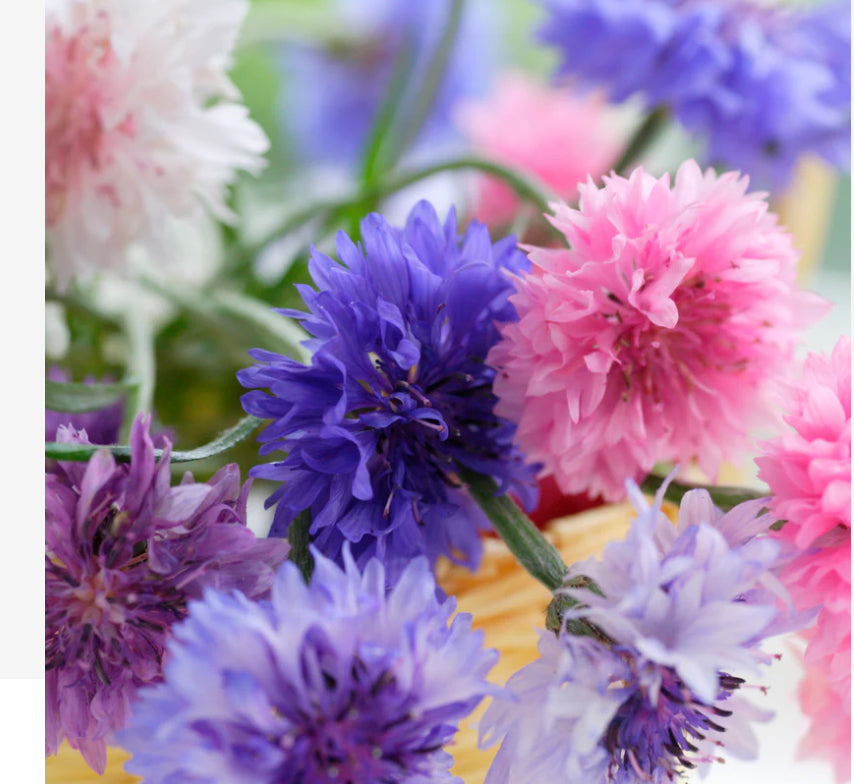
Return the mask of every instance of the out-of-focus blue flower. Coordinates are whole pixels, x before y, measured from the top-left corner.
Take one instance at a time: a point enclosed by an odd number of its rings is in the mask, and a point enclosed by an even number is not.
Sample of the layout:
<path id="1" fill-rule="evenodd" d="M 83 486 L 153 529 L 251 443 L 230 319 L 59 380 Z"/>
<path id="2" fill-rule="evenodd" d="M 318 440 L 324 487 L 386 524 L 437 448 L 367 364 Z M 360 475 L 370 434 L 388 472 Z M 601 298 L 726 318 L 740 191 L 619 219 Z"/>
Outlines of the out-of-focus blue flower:
<path id="1" fill-rule="evenodd" d="M 192 602 L 187 620 L 175 632 L 162 684 L 144 691 L 119 742 L 134 755 L 125 768 L 144 777 L 149 784 L 233 782 L 251 784 L 322 784 L 338 781 L 350 784 L 460 782 L 448 772 L 453 760 L 443 748 L 454 736 L 458 724 L 492 688 L 484 679 L 497 658 L 497 652 L 482 647 L 483 633 L 471 631 L 469 614 L 453 615 L 455 599 L 439 602 L 427 559 L 413 561 L 387 596 L 382 564 L 372 559 L 362 575 L 346 551 L 343 570 L 317 553 L 312 583 L 307 587 L 294 564 L 285 564 L 276 575 L 270 602 L 253 603 L 240 594 L 207 591 L 202 602 Z"/>
<path id="2" fill-rule="evenodd" d="M 667 106 L 685 127 L 706 137 L 708 161 L 739 168 L 762 182 L 785 183 L 799 154 L 813 151 L 837 166 L 850 165 L 850 1 L 832 2 L 816 9 L 787 9 L 744 0 L 725 2 L 718 0 L 542 0 L 550 15 L 540 31 L 541 40 L 559 47 L 564 58 L 558 75 L 574 78 L 587 86 L 604 88 L 616 103 L 638 93 L 649 107 Z"/>
<path id="3" fill-rule="evenodd" d="M 685 771 L 718 760 L 720 745 L 735 755 L 749 757 L 755 753 L 755 739 L 749 725 L 752 720 L 770 717 L 736 695 L 746 676 L 757 675 L 758 665 L 771 659 L 757 648 L 765 638 L 808 622 L 810 614 L 793 614 L 786 593 L 773 573 L 781 561 L 781 543 L 759 533 L 773 523 L 773 517 L 760 513 L 763 501 L 745 503 L 725 515 L 714 507 L 707 491 L 693 491 L 684 497 L 676 527 L 660 511 L 660 497 L 653 508 L 645 508 L 634 522 L 625 541 L 609 544 L 600 563 L 592 559 L 571 568 L 564 592 L 580 604 L 564 614 L 566 624 L 558 637 L 543 634 L 540 644 L 541 658 L 518 672 L 509 680 L 507 698 L 494 701 L 480 724 L 483 744 L 504 740 L 486 784 L 554 779 L 577 784 L 596 781 L 626 784 L 678 782 Z M 581 620 L 596 628 L 598 636 L 572 636 Z M 634 486 L 635 502 L 646 505 Z"/>
<path id="4" fill-rule="evenodd" d="M 359 564 L 378 554 L 392 582 L 411 558 L 424 553 L 433 561 L 440 555 L 475 566 L 482 551 L 478 529 L 486 527 L 486 518 L 461 488 L 460 467 L 494 477 L 504 490 L 513 489 L 529 507 L 535 498 L 534 472 L 513 445 L 514 424 L 495 415 L 492 386 L 495 370 L 485 364 L 486 353 L 499 337 L 496 324 L 517 318 L 508 296 L 514 291 L 509 274 L 528 267 L 512 235 L 493 244 L 484 225 L 472 222 L 460 238 L 453 209 L 443 225 L 427 201 L 413 208 L 403 230 L 392 228 L 379 214 L 371 214 L 360 224 L 364 247 L 354 245 L 342 231 L 336 240 L 340 264 L 313 249 L 309 270 L 318 289 L 298 287 L 310 313 L 288 311 L 314 336 L 306 345 L 314 352 L 310 366 L 263 350 L 249 353 L 262 364 L 240 371 L 238 380 L 251 391 L 241 398 L 246 412 L 272 421 L 260 435 L 262 454 L 285 452 L 285 460 L 253 468 L 252 475 L 282 482 L 267 503 L 277 503 L 271 535 L 284 536 L 295 515 L 310 508 L 314 544 L 323 553 L 340 561 L 343 544 L 349 541 Z"/>
<path id="5" fill-rule="evenodd" d="M 162 655 L 173 624 L 185 616 L 188 599 L 201 597 L 203 587 L 236 588 L 255 598 L 268 593 L 274 570 L 288 554 L 287 543 L 257 538 L 244 524 L 249 482 L 241 488 L 238 466 L 225 466 L 206 483 L 195 483 L 188 472 L 179 486 L 171 486 L 169 448 L 157 463 L 146 420 L 139 418 L 131 429 L 131 462 L 117 464 L 108 450 L 97 451 L 87 463 L 53 461 L 46 472 L 45 581 L 46 751 L 54 755 L 64 737 L 98 773 L 103 773 L 112 732 L 124 725 L 128 709 L 138 687 L 160 680 Z M 59 442 L 89 443 L 84 434 L 62 425 L 56 435 Z"/>
<path id="6" fill-rule="evenodd" d="M 452 5 L 451 0 L 370 0 L 354 3 L 347 0 L 336 0 L 331 7 L 334 29 L 341 29 L 341 40 L 318 45 L 288 44 L 282 48 L 280 58 L 285 78 L 284 121 L 301 159 L 319 163 L 349 166 L 356 161 L 365 144 L 387 90 L 396 58 L 404 47 L 413 59 L 412 77 L 400 99 L 407 110 L 413 107 L 432 55 L 446 27 Z M 480 97 L 488 88 L 495 58 L 494 35 L 490 34 L 497 12 L 488 1 L 477 0 L 465 4 L 458 34 L 435 101 L 416 143 L 422 158 L 428 149 L 431 156 L 457 142 L 458 137 L 452 119 L 452 110 L 458 99 Z"/>

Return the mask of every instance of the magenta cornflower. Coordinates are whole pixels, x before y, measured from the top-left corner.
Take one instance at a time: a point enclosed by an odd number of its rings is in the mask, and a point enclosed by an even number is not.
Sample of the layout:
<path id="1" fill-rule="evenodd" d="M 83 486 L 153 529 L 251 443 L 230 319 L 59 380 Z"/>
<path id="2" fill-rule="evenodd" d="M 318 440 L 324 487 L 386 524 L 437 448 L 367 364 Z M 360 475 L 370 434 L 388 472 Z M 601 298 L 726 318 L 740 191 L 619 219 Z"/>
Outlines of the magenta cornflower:
<path id="1" fill-rule="evenodd" d="M 712 478 L 725 454 L 731 460 L 747 445 L 750 428 L 771 415 L 770 387 L 791 360 L 798 330 L 824 309 L 821 298 L 798 290 L 795 283 L 797 256 L 788 233 L 778 223 L 761 193 L 747 193 L 748 181 L 733 172 L 719 176 L 689 160 L 680 166 L 672 186 L 669 175 L 656 179 L 638 167 L 628 179 L 612 174 L 600 188 L 589 181 L 582 188 L 579 209 L 557 204 L 552 223 L 565 234 L 570 249 L 529 248 L 533 271 L 517 278 L 517 293 L 510 298 L 520 316 L 518 322 L 502 325 L 502 340 L 491 350 L 487 361 L 500 370 L 494 382 L 498 414 L 518 423 L 517 441 L 531 461 L 543 463 L 565 493 L 589 492 L 613 499 L 623 496 L 625 477 L 639 479 L 659 461 L 695 462 Z"/>
<path id="2" fill-rule="evenodd" d="M 134 694 L 140 686 L 160 680 L 162 658 L 172 625 L 186 615 L 187 600 L 200 597 L 204 587 L 238 589 L 255 598 L 268 593 L 274 570 L 287 556 L 288 544 L 276 539 L 257 539 L 244 523 L 248 482 L 241 487 L 237 465 L 224 466 L 208 483 L 195 483 L 188 472 L 178 486 L 170 486 L 169 445 L 157 463 L 146 419 L 138 418 L 131 434 L 131 462 L 118 465 L 108 450 L 97 451 L 87 463 L 55 462 L 46 473 L 45 650 L 46 680 L 46 753 L 55 754 L 64 737 L 99 774 L 105 770 L 107 745 L 114 731 L 124 726 Z M 89 443 L 84 434 L 61 425 L 57 441 Z"/>
<path id="3" fill-rule="evenodd" d="M 780 436 L 761 444 L 762 456 L 756 459 L 760 475 L 772 492 L 770 507 L 777 518 L 786 522 L 779 536 L 793 542 L 803 552 L 784 573 L 784 580 L 798 606 L 822 606 L 815 628 L 811 630 L 805 656 L 806 676 L 801 688 L 801 705 L 813 722 L 800 747 L 801 754 L 833 760 L 838 781 L 850 779 L 851 601 L 851 339 L 842 336 L 829 356 L 810 353 L 805 362 L 801 379 L 787 389 L 784 420 L 789 427 Z"/>

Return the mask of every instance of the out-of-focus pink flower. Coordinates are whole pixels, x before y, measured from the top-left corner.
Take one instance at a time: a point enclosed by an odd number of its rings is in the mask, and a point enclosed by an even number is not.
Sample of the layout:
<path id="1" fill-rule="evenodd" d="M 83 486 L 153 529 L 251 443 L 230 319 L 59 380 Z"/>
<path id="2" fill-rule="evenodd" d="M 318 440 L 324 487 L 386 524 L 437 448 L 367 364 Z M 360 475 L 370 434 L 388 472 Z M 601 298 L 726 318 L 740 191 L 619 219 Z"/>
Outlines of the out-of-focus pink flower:
<path id="1" fill-rule="evenodd" d="M 494 383 L 500 415 L 518 422 L 517 440 L 531 461 L 543 463 L 565 493 L 587 492 L 611 500 L 623 496 L 625 478 L 639 479 L 659 461 L 696 462 L 712 477 L 725 454 L 729 460 L 747 443 L 749 429 L 771 415 L 770 389 L 790 363 L 798 330 L 825 309 L 824 300 L 795 288 L 796 256 L 788 234 L 768 210 L 763 193 L 747 193 L 748 180 L 730 172 L 719 176 L 689 160 L 680 167 L 672 187 L 668 176 L 657 179 L 638 168 L 627 178 L 606 175 L 602 189 L 589 182 L 580 188 L 580 207 L 557 204 L 552 223 L 565 234 L 571 249 L 530 248 L 532 273 L 517 279 L 517 294 L 511 298 L 521 318 L 502 327 L 503 339 L 491 350 L 487 361 L 499 370 Z"/>
<path id="2" fill-rule="evenodd" d="M 776 517 L 786 521 L 779 534 L 803 550 L 782 576 L 797 606 L 821 606 L 815 627 L 810 630 L 805 656 L 806 675 L 800 689 L 801 707 L 813 722 L 799 749 L 802 755 L 832 759 L 838 782 L 850 779 L 851 657 L 851 339 L 842 336 L 830 356 L 810 353 L 805 362 L 801 379 L 787 388 L 785 422 L 792 428 L 760 446 L 759 477 L 767 483 L 773 495 L 769 505 Z"/>
<path id="3" fill-rule="evenodd" d="M 620 156 L 620 139 L 609 120 L 607 105 L 603 97 L 597 94 L 580 95 L 567 88 L 551 88 L 520 74 L 510 73 L 502 78 L 491 98 L 483 102 L 470 102 L 460 105 L 457 120 L 478 153 L 538 177 L 564 199 L 574 200 L 578 186 L 590 176 L 598 180 Z M 472 215 L 490 225 L 505 225 L 511 223 L 517 212 L 519 202 L 513 190 L 495 178 L 483 176 L 477 182 L 477 199 Z"/>
<path id="4" fill-rule="evenodd" d="M 833 764 L 837 782 L 841 783 L 851 779 L 850 737 L 851 711 L 850 696 L 838 691 L 838 684 L 831 681 L 820 668 L 808 668 L 807 673 L 799 688 L 799 695 L 802 709 L 812 720 L 811 726 L 799 745 L 798 754 L 802 757 L 812 757 L 827 760 Z M 850 669 L 850 648 L 848 655 Z"/>
<path id="5" fill-rule="evenodd" d="M 49 0 L 46 9 L 45 86 L 45 183 L 47 235 L 52 269 L 60 286 L 65 286 L 71 277 L 107 265 L 120 266 L 130 245 L 137 243 L 163 256 L 175 218 L 192 226 L 207 210 L 222 220 L 230 218 L 225 191 L 238 169 L 260 171 L 268 144 L 263 132 L 249 117 L 226 73 L 239 28 L 249 4 L 243 0 L 147 0 L 143 3 L 114 0 Z"/>

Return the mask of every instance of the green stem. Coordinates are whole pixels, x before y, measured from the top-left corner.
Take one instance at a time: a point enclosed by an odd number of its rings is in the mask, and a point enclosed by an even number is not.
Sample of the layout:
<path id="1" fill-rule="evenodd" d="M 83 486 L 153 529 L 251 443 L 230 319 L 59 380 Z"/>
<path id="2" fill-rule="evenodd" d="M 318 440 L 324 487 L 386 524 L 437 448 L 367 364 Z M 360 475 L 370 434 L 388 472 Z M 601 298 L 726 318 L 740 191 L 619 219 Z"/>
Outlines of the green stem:
<path id="1" fill-rule="evenodd" d="M 264 421 L 253 416 L 246 416 L 234 426 L 222 432 L 215 438 L 206 444 L 191 450 L 171 452 L 171 463 L 190 462 L 209 458 L 227 450 L 242 440 L 257 428 Z M 131 447 L 127 445 L 115 446 L 104 446 L 74 443 L 45 442 L 45 458 L 69 461 L 86 461 L 99 449 L 108 449 L 118 462 L 128 462 L 131 457 Z M 155 457 L 160 458 L 164 451 L 158 448 L 154 450 Z"/>
<path id="2" fill-rule="evenodd" d="M 45 288 L 45 300 L 58 302 L 68 309 L 77 311 L 94 320 L 101 322 L 117 329 L 121 329 L 122 325 L 119 319 L 112 315 L 104 313 L 82 295 L 73 291 L 60 292 L 50 286 Z"/>
<path id="3" fill-rule="evenodd" d="M 714 504 L 724 511 L 728 511 L 739 504 L 747 501 L 765 498 L 768 494 L 747 488 L 735 486 L 720 486 L 697 484 L 672 480 L 668 485 L 664 495 L 665 499 L 679 505 L 685 493 L 697 489 L 704 489 L 709 492 Z M 641 490 L 650 495 L 654 495 L 662 485 L 666 478 L 657 474 L 650 474 L 641 484 Z"/>
<path id="4" fill-rule="evenodd" d="M 149 276 L 141 277 L 141 283 L 150 289 L 218 329 L 229 328 L 223 321 L 223 317 L 250 327 L 252 337 L 264 343 L 266 348 L 303 360 L 307 358 L 305 350 L 300 343 L 309 336 L 298 324 L 274 312 L 272 306 L 261 300 L 235 291 L 220 289 L 197 292 L 184 287 L 168 285 Z"/>
<path id="5" fill-rule="evenodd" d="M 275 312 L 269 304 L 262 301 L 235 291 L 211 290 L 208 295 L 214 307 L 223 313 L 255 327 L 262 333 L 266 333 L 275 341 L 273 348 L 286 355 L 306 362 L 310 358 L 301 343 L 309 337 L 298 323 Z"/>
<path id="6" fill-rule="evenodd" d="M 125 329 L 128 346 L 128 359 L 124 381 L 130 388 L 125 412 L 124 431 L 128 433 L 133 422 L 138 414 L 152 412 L 156 373 L 156 364 L 154 344 L 154 333 L 150 319 L 137 307 L 130 306 L 124 317 Z"/>
<path id="7" fill-rule="evenodd" d="M 453 0 L 443 32 L 442 36 L 433 53 L 421 87 L 417 94 L 417 101 L 397 141 L 392 139 L 392 147 L 388 162 L 389 166 L 393 165 L 399 157 L 417 137 L 431 109 L 444 77 L 458 33 L 465 4 L 463 0 Z"/>
<path id="8" fill-rule="evenodd" d="M 560 200 L 544 184 L 532 177 L 527 176 L 495 161 L 474 156 L 466 156 L 450 159 L 421 168 L 396 173 L 371 186 L 366 186 L 355 196 L 335 201 L 325 200 L 310 204 L 298 213 L 291 215 L 248 250 L 246 254 L 255 254 L 270 243 L 314 217 L 323 214 L 344 210 L 355 205 L 373 203 L 420 181 L 444 172 L 471 169 L 490 174 L 500 179 L 512 188 L 518 196 L 534 205 L 540 214 L 551 213 L 550 203 Z M 556 229 L 557 236 L 564 237 Z"/>
<path id="9" fill-rule="evenodd" d="M 352 196 L 346 199 L 326 199 L 309 202 L 305 207 L 290 214 L 272 230 L 266 233 L 261 239 L 244 246 L 237 257 L 232 263 L 229 271 L 232 277 L 239 278 L 246 272 L 258 254 L 273 241 L 288 234 L 314 219 L 331 213 L 351 203 L 357 198 Z"/>
<path id="10" fill-rule="evenodd" d="M 372 184 L 382 167 L 381 154 L 391 132 L 397 113 L 403 102 L 402 98 L 414 64 L 414 47 L 410 42 L 405 40 L 398 50 L 384 99 L 376 116 L 374 124 L 362 157 L 361 180 L 366 186 Z"/>
<path id="11" fill-rule="evenodd" d="M 460 473 L 462 479 L 468 485 L 471 496 L 478 504 L 521 565 L 550 591 L 554 592 L 562 586 L 567 569 L 558 551 L 542 534 L 507 494 L 498 495 L 499 488 L 496 482 L 491 478 L 463 469 Z"/>
<path id="12" fill-rule="evenodd" d="M 669 113 L 666 107 L 658 107 L 648 114 L 635 132 L 628 145 L 619 159 L 612 168 L 618 175 L 625 175 L 633 165 L 648 149 L 666 125 Z"/>
<path id="13" fill-rule="evenodd" d="M 471 169 L 478 170 L 492 175 L 502 180 L 508 185 L 522 198 L 530 202 L 542 213 L 552 213 L 550 202 L 558 201 L 558 197 L 550 192 L 546 186 L 533 178 L 520 173 L 495 161 L 475 156 L 466 156 L 458 158 L 451 159 L 408 172 L 402 172 L 386 179 L 379 187 L 383 195 L 387 195 L 434 175 L 448 171 Z"/>
<path id="14" fill-rule="evenodd" d="M 310 582 L 314 567 L 314 561 L 309 548 L 311 539 L 310 537 L 311 515 L 309 510 L 304 510 L 297 515 L 291 523 L 288 529 L 288 540 L 291 547 L 288 559 L 297 565 L 306 583 Z"/>

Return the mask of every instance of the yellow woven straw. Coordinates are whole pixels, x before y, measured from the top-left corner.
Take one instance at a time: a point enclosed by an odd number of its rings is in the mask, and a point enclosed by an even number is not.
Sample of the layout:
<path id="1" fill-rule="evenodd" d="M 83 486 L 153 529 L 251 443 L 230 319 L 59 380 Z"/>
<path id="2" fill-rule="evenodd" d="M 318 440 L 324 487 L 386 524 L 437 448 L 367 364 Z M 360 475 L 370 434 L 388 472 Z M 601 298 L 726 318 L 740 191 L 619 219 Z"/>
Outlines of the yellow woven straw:
<path id="1" fill-rule="evenodd" d="M 111 784 L 134 784 L 143 780 L 139 777 L 126 773 L 123 769 L 124 762 L 131 756 L 123 750 L 118 748 L 108 748 L 107 755 L 107 767 L 103 776 L 98 776 L 88 765 L 77 751 L 69 747 L 67 743 L 63 743 L 56 756 L 46 758 L 45 762 L 46 778 L 46 784 L 82 784 L 86 783 Z"/>

